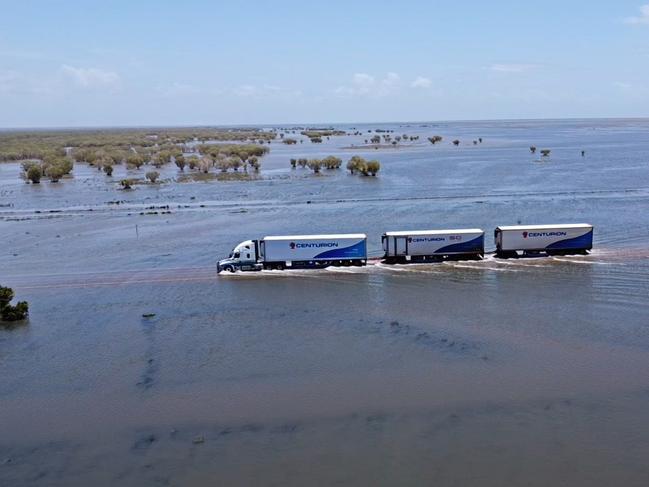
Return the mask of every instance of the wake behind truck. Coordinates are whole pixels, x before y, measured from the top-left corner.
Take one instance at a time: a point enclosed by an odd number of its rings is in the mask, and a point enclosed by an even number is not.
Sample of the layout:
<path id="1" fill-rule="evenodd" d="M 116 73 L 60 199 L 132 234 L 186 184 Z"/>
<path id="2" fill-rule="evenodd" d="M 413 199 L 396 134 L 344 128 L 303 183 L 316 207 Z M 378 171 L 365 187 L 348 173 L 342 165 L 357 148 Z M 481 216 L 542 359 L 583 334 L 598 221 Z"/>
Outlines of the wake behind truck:
<path id="1" fill-rule="evenodd" d="M 334 234 L 324 235 L 268 236 L 258 240 L 248 240 L 240 243 L 234 248 L 229 257 L 218 262 L 216 271 L 259 271 L 265 269 L 286 269 L 322 268 L 330 266 L 361 266 L 367 264 L 367 238 L 365 234 Z"/>

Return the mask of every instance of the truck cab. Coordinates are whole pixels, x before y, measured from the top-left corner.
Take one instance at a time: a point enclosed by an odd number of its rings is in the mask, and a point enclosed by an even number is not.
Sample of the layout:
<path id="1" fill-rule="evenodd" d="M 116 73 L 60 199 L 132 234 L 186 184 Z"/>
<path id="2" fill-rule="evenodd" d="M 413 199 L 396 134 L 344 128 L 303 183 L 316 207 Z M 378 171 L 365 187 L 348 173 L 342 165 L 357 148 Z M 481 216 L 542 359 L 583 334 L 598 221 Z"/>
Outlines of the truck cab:
<path id="1" fill-rule="evenodd" d="M 261 270 L 261 266 L 258 262 L 258 241 L 254 240 L 247 240 L 234 247 L 228 258 L 220 260 L 217 265 L 217 272 L 225 271 L 234 272 L 238 270 L 247 271 L 252 271 Z"/>

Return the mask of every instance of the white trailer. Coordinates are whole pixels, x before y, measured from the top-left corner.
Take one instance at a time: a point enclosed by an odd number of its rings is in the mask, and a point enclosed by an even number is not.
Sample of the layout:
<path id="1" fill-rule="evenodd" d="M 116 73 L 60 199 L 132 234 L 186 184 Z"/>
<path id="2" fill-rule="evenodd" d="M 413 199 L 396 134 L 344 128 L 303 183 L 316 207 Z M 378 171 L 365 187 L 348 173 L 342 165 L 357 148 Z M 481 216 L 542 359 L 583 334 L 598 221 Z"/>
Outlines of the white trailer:
<path id="1" fill-rule="evenodd" d="M 366 265 L 367 261 L 367 238 L 365 234 L 333 234 L 329 235 L 268 236 L 261 239 L 244 241 L 235 247 L 229 257 L 220 261 L 217 266 L 218 271 L 225 270 L 233 272 L 237 270 L 252 271 L 267 269 L 302 268 L 318 268 L 333 266 Z"/>
<path id="2" fill-rule="evenodd" d="M 593 225 L 582 223 L 580 224 L 533 225 L 500 226 L 495 229 L 495 235 L 496 255 L 500 257 L 517 257 L 520 251 L 525 255 L 543 252 L 549 255 L 555 255 L 585 253 L 592 249 Z"/>
<path id="3" fill-rule="evenodd" d="M 453 229 L 449 230 L 401 231 L 393 231 L 384 233 L 382 239 L 384 258 L 387 263 L 395 263 L 422 262 L 449 259 L 478 258 L 484 257 L 484 231 L 480 229 Z"/>

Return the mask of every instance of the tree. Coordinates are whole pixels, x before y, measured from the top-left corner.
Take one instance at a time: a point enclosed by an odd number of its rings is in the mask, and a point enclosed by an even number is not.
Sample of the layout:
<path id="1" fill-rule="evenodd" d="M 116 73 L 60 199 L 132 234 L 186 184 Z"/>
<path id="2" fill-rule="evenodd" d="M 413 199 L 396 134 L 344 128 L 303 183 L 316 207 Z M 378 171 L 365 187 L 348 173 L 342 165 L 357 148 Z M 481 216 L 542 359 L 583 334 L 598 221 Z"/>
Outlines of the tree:
<path id="1" fill-rule="evenodd" d="M 198 156 L 194 155 L 188 157 L 187 160 L 190 170 L 192 170 L 196 168 L 199 162 L 199 160 Z"/>
<path id="2" fill-rule="evenodd" d="M 0 309 L 4 308 L 5 306 L 9 304 L 14 297 L 14 292 L 12 288 L 0 286 Z"/>
<path id="3" fill-rule="evenodd" d="M 179 171 L 184 171 L 184 168 L 186 164 L 185 157 L 181 154 L 182 155 L 175 156 L 174 161 L 175 165 L 181 170 Z"/>
<path id="4" fill-rule="evenodd" d="M 456 139 L 452 141 L 453 145 L 458 146 L 459 146 L 460 142 L 460 140 Z"/>
<path id="5" fill-rule="evenodd" d="M 256 156 L 252 156 L 248 161 L 248 165 L 249 164 L 251 168 L 255 170 L 255 172 L 259 172 L 260 168 L 260 164 L 259 160 Z"/>
<path id="6" fill-rule="evenodd" d="M 127 157 L 126 161 L 128 166 L 131 166 L 136 168 L 139 169 L 146 161 L 145 157 L 139 154 L 132 154 Z"/>
<path id="7" fill-rule="evenodd" d="M 282 142 L 285 144 L 290 145 L 292 145 L 297 144 L 297 140 L 293 138 L 283 138 Z"/>
<path id="8" fill-rule="evenodd" d="M 304 168 L 307 166 L 308 160 L 305 158 L 301 158 L 297 160 L 298 165 L 302 168 Z"/>
<path id="9" fill-rule="evenodd" d="M 380 165 L 379 161 L 375 160 L 372 160 L 366 163 L 366 171 L 373 176 L 376 176 L 380 169 Z"/>
<path id="10" fill-rule="evenodd" d="M 113 170 L 113 166 L 109 164 L 108 165 L 104 165 L 103 168 L 104 171 L 107 176 L 112 176 Z"/>
<path id="11" fill-rule="evenodd" d="M 427 139 L 430 143 L 434 145 L 437 143 L 442 141 L 443 139 L 443 137 L 438 135 L 434 135 L 436 136 L 428 137 Z"/>
<path id="12" fill-rule="evenodd" d="M 295 169 L 297 165 L 297 159 L 293 158 L 290 159 L 290 164 L 293 169 Z"/>
<path id="13" fill-rule="evenodd" d="M 370 140 L 372 144 L 379 144 L 381 141 L 381 137 L 378 135 L 374 135 Z"/>
<path id="14" fill-rule="evenodd" d="M 53 166 L 48 167 L 46 176 L 47 175 L 49 177 L 51 182 L 58 182 L 63 175 L 64 175 L 64 171 L 63 168 L 57 165 L 53 165 Z"/>
<path id="15" fill-rule="evenodd" d="M 14 297 L 14 293 L 11 288 L 0 286 L 0 320 L 7 322 L 18 321 L 25 319 L 28 314 L 28 303 L 24 301 L 18 302 L 14 307 L 10 303 Z"/>
<path id="16" fill-rule="evenodd" d="M 543 157 L 546 157 L 550 155 L 551 151 L 550 149 L 542 149 L 540 152 Z"/>
<path id="17" fill-rule="evenodd" d="M 36 165 L 32 165 L 28 170 L 27 173 L 27 178 L 34 184 L 36 184 L 40 183 L 40 180 L 42 176 L 42 172 L 40 166 Z"/>
<path id="18" fill-rule="evenodd" d="M 319 173 L 322 166 L 322 161 L 318 159 L 310 159 L 307 164 L 309 168 L 313 170 L 315 174 Z"/>
<path id="19" fill-rule="evenodd" d="M 130 179 L 124 179 L 119 182 L 124 190 L 128 190 L 132 189 L 132 185 L 134 184 L 134 180 Z"/>
<path id="20" fill-rule="evenodd" d="M 532 154 L 536 154 L 535 153 L 537 149 L 535 146 L 530 146 L 530 151 Z"/>
<path id="21" fill-rule="evenodd" d="M 339 169 L 342 163 L 342 159 L 339 158 L 334 156 L 328 156 L 322 160 L 322 164 L 327 170 Z"/>

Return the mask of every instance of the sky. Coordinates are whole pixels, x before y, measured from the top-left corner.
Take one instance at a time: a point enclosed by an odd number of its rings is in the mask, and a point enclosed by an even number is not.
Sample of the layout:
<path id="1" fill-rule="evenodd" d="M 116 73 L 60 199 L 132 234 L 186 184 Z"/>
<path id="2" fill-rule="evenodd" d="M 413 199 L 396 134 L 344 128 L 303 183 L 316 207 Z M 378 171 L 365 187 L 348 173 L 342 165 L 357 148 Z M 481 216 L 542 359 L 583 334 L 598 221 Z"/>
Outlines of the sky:
<path id="1" fill-rule="evenodd" d="M 649 117 L 649 4 L 627 0 L 593 1 L 405 1 L 401 2 L 330 0 L 326 2 L 161 0 L 65 1 L 0 0 L 0 127 L 49 127 L 261 124 L 418 121 L 536 118 Z"/>

